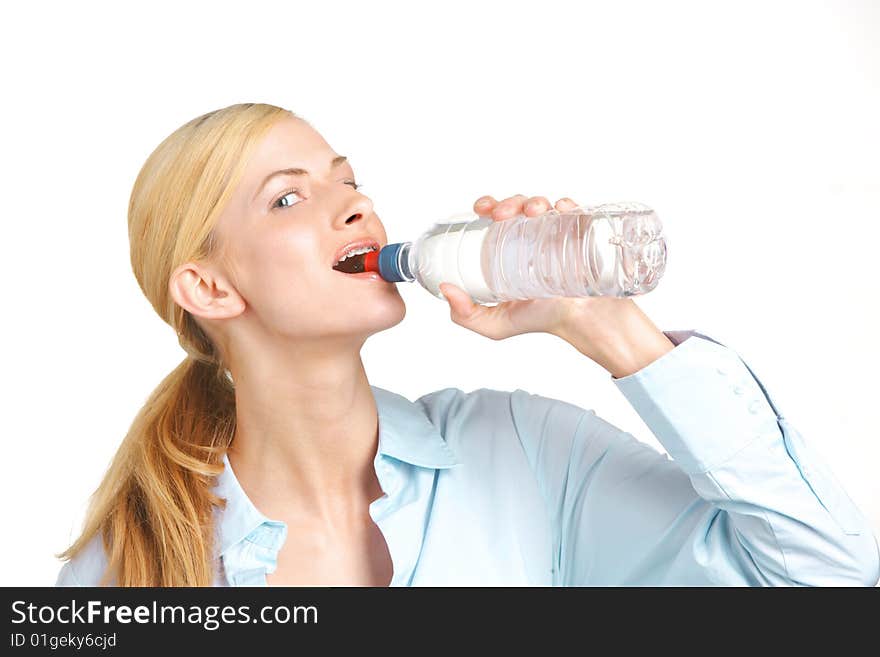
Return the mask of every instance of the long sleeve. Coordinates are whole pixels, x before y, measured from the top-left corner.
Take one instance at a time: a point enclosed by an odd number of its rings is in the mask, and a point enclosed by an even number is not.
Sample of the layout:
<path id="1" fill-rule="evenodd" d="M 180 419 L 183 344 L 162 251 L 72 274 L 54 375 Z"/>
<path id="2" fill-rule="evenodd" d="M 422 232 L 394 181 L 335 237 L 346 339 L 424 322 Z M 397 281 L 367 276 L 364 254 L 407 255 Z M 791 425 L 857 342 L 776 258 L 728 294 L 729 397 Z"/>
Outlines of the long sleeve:
<path id="1" fill-rule="evenodd" d="M 661 443 L 673 460 L 596 416 L 593 411 L 520 391 L 511 394 L 511 409 L 520 437 L 552 516 L 559 585 L 703 585 L 768 586 L 773 585 L 874 586 L 880 576 L 880 557 L 873 530 L 828 468 L 776 408 L 760 381 L 733 351 L 699 334 L 667 334 L 678 346 L 638 372 L 613 381 Z"/>

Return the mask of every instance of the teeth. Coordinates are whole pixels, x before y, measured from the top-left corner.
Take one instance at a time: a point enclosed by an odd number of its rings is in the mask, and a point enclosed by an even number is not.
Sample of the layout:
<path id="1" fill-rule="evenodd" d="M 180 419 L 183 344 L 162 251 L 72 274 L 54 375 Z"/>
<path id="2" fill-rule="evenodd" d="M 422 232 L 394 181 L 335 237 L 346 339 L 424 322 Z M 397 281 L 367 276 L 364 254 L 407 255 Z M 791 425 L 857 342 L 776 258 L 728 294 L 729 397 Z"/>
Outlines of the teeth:
<path id="1" fill-rule="evenodd" d="M 376 250 L 376 247 L 372 246 L 370 247 L 362 247 L 348 252 L 337 262 L 342 262 L 348 258 L 352 256 L 358 255 L 370 252 Z"/>

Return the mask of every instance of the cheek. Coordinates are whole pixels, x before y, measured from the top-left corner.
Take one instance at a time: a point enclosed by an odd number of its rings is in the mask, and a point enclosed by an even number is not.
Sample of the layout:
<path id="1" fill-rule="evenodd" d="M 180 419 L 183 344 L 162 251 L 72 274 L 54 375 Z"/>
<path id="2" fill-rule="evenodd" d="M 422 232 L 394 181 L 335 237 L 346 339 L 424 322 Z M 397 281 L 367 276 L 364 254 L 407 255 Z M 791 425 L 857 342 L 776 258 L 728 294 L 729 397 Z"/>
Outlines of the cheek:
<path id="1" fill-rule="evenodd" d="M 253 305 L 264 308 L 281 304 L 306 303 L 315 296 L 311 291 L 322 279 L 326 281 L 326 272 L 319 271 L 321 251 L 317 237 L 310 233 L 291 230 L 278 230 L 247 241 L 242 247 L 239 279 L 242 293 Z"/>

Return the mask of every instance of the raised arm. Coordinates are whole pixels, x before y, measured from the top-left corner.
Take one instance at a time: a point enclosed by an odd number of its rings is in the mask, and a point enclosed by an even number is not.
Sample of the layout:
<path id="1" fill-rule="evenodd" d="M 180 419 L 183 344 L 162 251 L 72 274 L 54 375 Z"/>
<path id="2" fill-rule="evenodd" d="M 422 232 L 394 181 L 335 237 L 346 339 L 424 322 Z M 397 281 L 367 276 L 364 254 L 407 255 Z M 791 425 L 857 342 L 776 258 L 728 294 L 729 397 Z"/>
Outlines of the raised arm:
<path id="1" fill-rule="evenodd" d="M 673 460 L 593 414 L 575 406 L 518 390 L 511 394 L 511 412 L 554 518 L 560 585 L 875 585 L 880 575 L 877 543 L 870 526 L 828 468 L 775 407 L 759 381 L 733 351 L 700 335 L 668 334 L 679 345 L 643 369 L 614 381 L 660 442 Z"/>

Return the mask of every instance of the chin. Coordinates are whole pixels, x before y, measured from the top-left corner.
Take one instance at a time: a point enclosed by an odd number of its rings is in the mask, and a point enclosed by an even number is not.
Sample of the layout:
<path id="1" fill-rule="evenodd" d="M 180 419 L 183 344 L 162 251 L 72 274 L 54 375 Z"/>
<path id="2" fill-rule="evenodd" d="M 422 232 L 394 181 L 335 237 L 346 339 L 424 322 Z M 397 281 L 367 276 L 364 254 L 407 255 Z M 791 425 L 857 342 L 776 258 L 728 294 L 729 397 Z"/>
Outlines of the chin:
<path id="1" fill-rule="evenodd" d="M 340 314 L 334 314 L 332 321 L 332 326 L 326 326 L 324 330 L 329 334 L 340 335 L 360 336 L 365 337 L 391 328 L 402 322 L 406 314 L 406 306 L 400 294 L 393 294 L 380 299 L 374 299 L 370 303 L 359 306 L 356 313 L 345 310 Z"/>
<path id="2" fill-rule="evenodd" d="M 406 314 L 406 306 L 404 300 L 398 293 L 373 304 L 369 310 L 361 315 L 363 325 L 374 328 L 372 333 L 388 329 L 402 322 Z"/>

